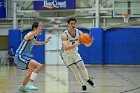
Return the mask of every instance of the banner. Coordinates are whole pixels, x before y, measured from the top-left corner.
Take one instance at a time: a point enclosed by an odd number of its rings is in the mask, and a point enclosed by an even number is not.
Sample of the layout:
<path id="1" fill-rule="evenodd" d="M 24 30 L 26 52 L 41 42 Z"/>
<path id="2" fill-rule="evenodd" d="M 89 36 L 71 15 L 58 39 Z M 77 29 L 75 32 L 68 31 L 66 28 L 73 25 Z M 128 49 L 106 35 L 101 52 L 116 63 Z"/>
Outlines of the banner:
<path id="1" fill-rule="evenodd" d="M 7 0 L 0 0 L 0 19 L 6 19 L 7 17 Z"/>
<path id="2" fill-rule="evenodd" d="M 64 9 L 75 9 L 76 5 L 76 0 L 46 0 L 42 1 L 35 1 L 33 2 L 33 6 L 34 10 L 51 10 Z"/>

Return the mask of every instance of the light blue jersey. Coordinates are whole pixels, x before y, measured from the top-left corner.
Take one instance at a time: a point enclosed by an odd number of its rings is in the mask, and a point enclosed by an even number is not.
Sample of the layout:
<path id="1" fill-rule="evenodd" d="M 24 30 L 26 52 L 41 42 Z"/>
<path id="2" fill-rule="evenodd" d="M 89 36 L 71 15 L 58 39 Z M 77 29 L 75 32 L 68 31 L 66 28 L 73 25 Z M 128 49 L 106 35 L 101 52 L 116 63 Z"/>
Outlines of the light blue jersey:
<path id="1" fill-rule="evenodd" d="M 33 46 L 36 40 L 36 38 L 34 38 L 32 39 L 28 41 L 27 41 L 23 39 L 18 48 L 16 51 L 16 54 L 14 60 L 17 66 L 21 69 L 27 69 L 29 63 L 31 59 L 29 56 L 31 52 Z"/>
<path id="2" fill-rule="evenodd" d="M 36 39 L 35 38 L 31 39 L 33 40 L 27 41 L 23 39 L 21 43 L 16 52 L 16 54 L 19 54 L 29 56 L 31 52 L 34 42 L 35 44 Z"/>

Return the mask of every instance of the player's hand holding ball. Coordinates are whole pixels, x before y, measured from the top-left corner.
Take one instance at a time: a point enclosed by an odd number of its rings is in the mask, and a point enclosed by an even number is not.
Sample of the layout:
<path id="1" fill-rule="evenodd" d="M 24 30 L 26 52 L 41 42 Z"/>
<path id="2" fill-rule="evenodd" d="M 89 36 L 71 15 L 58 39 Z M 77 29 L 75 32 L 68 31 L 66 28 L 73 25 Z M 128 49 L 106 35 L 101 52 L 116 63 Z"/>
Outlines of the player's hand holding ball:
<path id="1" fill-rule="evenodd" d="M 81 44 L 83 44 L 87 47 L 89 47 L 92 43 L 94 39 L 93 36 L 91 39 L 91 36 L 89 34 L 85 33 L 84 33 L 80 35 L 79 39 Z"/>

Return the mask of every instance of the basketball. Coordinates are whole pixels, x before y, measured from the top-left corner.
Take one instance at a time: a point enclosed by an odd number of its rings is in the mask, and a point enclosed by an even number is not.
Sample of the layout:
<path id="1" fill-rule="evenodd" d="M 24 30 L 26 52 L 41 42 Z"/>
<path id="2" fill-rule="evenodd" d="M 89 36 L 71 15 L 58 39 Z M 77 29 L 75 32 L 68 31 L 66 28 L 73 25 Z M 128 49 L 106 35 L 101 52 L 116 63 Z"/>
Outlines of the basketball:
<path id="1" fill-rule="evenodd" d="M 92 41 L 92 39 L 90 35 L 86 33 L 82 33 L 84 34 L 81 34 L 79 38 L 80 42 L 80 43 L 85 44 L 86 44 Z"/>

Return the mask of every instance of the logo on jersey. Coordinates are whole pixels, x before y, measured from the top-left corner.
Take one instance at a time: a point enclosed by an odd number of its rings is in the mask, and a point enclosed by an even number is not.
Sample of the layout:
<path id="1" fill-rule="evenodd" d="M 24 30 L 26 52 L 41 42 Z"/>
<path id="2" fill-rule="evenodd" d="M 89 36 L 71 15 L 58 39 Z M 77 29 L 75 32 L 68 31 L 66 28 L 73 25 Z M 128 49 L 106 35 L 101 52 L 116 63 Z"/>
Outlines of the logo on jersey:
<path id="1" fill-rule="evenodd" d="M 78 39 L 74 39 L 76 40 L 70 40 L 70 41 L 72 45 L 76 42 L 74 41 L 78 41 Z"/>
<path id="2" fill-rule="evenodd" d="M 70 42 L 74 42 L 79 40 L 77 39 L 73 40 L 70 40 Z"/>

